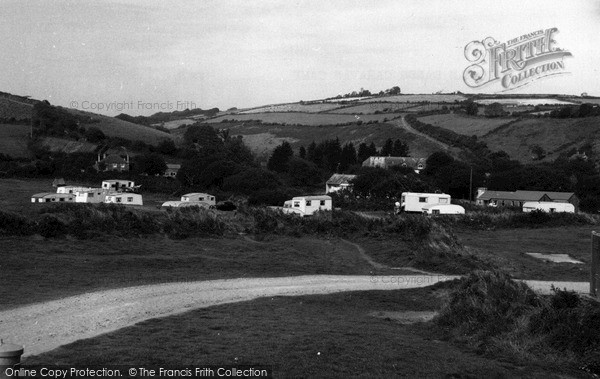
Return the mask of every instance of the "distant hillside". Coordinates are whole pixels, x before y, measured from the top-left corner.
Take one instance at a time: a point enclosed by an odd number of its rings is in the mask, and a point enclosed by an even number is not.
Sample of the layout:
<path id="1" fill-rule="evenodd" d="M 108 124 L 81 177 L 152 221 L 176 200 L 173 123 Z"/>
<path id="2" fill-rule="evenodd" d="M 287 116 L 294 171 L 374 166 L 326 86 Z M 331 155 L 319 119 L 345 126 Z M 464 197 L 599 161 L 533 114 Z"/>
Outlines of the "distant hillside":
<path id="1" fill-rule="evenodd" d="M 494 130 L 480 138 L 493 150 L 504 150 L 512 157 L 524 163 L 533 161 L 532 147 L 538 144 L 546 153 L 546 160 L 552 160 L 563 154 L 569 156 L 580 150 L 588 150 L 588 156 L 591 148 L 592 157 L 597 161 L 600 156 L 600 117 L 589 117 L 591 118 L 565 119 L 541 118 L 537 119 L 525 119 Z"/>
<path id="2" fill-rule="evenodd" d="M 106 135 L 110 137 L 118 137 L 134 141 L 139 140 L 148 144 L 157 145 L 162 140 L 172 138 L 170 134 L 157 130 L 153 128 L 121 120 L 116 118 L 88 112 L 67 108 L 61 108 L 76 116 L 87 116 L 98 122 L 82 125 L 85 127 L 95 127 L 101 130 Z"/>
<path id="3" fill-rule="evenodd" d="M 154 125 L 159 125 L 163 123 L 168 123 L 176 120 L 187 119 L 201 119 L 213 117 L 219 113 L 219 109 L 215 108 L 204 110 L 198 108 L 193 109 L 187 109 L 182 111 L 164 112 L 159 112 L 149 116 L 132 116 L 122 113 L 116 116 L 116 118 L 133 123 L 149 126 Z"/>
<path id="4" fill-rule="evenodd" d="M 14 158 L 26 158 L 30 156 L 27 144 L 29 140 L 30 130 L 30 125 L 22 125 L 0 124 L 0 153 L 7 154 Z"/>

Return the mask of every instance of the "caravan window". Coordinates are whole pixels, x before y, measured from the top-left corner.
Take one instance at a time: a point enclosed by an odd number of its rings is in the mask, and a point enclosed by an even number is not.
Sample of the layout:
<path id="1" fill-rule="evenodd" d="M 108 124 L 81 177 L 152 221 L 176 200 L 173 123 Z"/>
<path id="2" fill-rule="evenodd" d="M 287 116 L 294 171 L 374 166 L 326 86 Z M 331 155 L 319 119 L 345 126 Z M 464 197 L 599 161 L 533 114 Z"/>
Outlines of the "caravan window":
<path id="1" fill-rule="evenodd" d="M 419 197 L 419 202 L 422 203 L 427 203 L 427 197 Z"/>
<path id="2" fill-rule="evenodd" d="M 440 214 L 440 210 L 438 209 L 433 209 L 432 212 L 432 214 Z"/>
<path id="3" fill-rule="evenodd" d="M 117 203 L 121 203 L 122 201 L 123 200 L 119 197 L 116 197 L 115 199 Z"/>
<path id="4" fill-rule="evenodd" d="M 306 202 L 306 206 L 311 206 L 311 200 L 307 200 Z"/>
<path id="5" fill-rule="evenodd" d="M 446 198 L 440 198 L 439 201 L 440 204 L 446 204 L 448 203 L 448 199 Z"/>
<path id="6" fill-rule="evenodd" d="M 300 202 L 298 201 L 294 201 L 294 207 L 300 207 Z"/>
<path id="7" fill-rule="evenodd" d="M 127 202 L 133 202 L 133 197 L 127 197 Z"/>
<path id="8" fill-rule="evenodd" d="M 88 198 L 93 198 L 94 197 L 94 193 L 88 193 Z"/>
<path id="9" fill-rule="evenodd" d="M 321 200 L 320 203 L 321 206 L 325 206 L 325 200 Z"/>

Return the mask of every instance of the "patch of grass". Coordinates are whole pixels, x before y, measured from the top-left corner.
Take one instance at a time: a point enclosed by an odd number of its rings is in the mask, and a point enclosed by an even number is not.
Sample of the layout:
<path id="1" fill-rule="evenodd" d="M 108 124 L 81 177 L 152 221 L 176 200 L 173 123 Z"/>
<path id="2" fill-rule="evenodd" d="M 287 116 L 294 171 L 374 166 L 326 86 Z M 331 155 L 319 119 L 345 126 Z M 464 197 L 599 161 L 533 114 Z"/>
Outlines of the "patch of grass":
<path id="1" fill-rule="evenodd" d="M 372 291 L 312 296 L 262 298 L 248 302 L 216 306 L 166 318 L 149 320 L 121 330 L 91 339 L 78 341 L 41 355 L 25 358 L 24 366 L 38 364 L 98 365 L 107 364 L 142 365 L 263 365 L 273 366 L 273 377 L 466 377 L 510 377 L 517 376 L 547 378 L 557 377 L 566 370 L 551 371 L 546 368 L 529 365 L 520 366 L 475 355 L 450 343 L 425 337 L 420 325 L 403 325 L 390 319 L 375 317 L 370 314 L 379 311 L 394 311 L 435 310 L 441 304 L 436 287 L 395 291 Z"/>
<path id="2" fill-rule="evenodd" d="M 205 121 L 209 123 L 219 123 L 226 120 L 245 121 L 258 120 L 264 123 L 272 123 L 288 125 L 305 125 L 309 126 L 326 125 L 334 125 L 338 124 L 355 123 L 358 121 L 353 114 L 313 113 L 289 112 L 266 112 L 262 113 L 230 114 L 207 120 Z M 365 123 L 371 121 L 383 122 L 385 118 L 391 118 L 390 115 L 363 115 L 359 118 Z"/>
<path id="3" fill-rule="evenodd" d="M 447 114 L 433 115 L 419 118 L 421 121 L 428 124 L 444 128 L 463 135 L 470 136 L 474 135 L 480 137 L 499 127 L 512 121 L 514 118 L 490 118 L 469 116 L 464 114 L 453 113 L 451 114 Z"/>
<path id="4" fill-rule="evenodd" d="M 464 215 L 457 217 L 438 217 L 439 222 L 448 225 L 464 228 L 480 230 L 489 230 L 511 228 L 536 228 L 566 226 L 585 225 L 600 225 L 600 216 L 583 213 L 548 213 L 541 211 L 534 211 L 526 213 L 516 210 L 487 210 L 472 211 Z"/>

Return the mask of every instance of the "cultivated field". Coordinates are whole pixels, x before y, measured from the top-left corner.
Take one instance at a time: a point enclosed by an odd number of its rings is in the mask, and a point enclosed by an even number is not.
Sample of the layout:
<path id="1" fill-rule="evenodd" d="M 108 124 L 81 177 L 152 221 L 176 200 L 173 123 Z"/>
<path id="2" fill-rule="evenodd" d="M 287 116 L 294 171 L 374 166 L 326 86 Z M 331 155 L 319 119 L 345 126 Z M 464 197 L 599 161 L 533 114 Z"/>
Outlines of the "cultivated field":
<path id="1" fill-rule="evenodd" d="M 304 104 L 296 103 L 291 103 L 288 104 L 271 105 L 239 112 L 241 114 L 249 114 L 271 112 L 292 112 L 315 113 L 324 112 L 341 107 L 339 104 L 331 103 Z"/>
<path id="2" fill-rule="evenodd" d="M 94 152 L 98 145 L 83 141 L 76 141 L 51 137 L 47 137 L 42 140 L 42 145 L 46 147 L 51 151 L 57 152 L 74 153 L 78 153 L 87 152 L 89 153 Z"/>
<path id="3" fill-rule="evenodd" d="M 425 123 L 451 130 L 457 133 L 469 136 L 475 135 L 480 137 L 492 131 L 502 125 L 506 124 L 515 119 L 511 118 L 492 118 L 474 117 L 461 114 L 447 114 L 433 115 L 419 118 L 419 120 Z"/>
<path id="4" fill-rule="evenodd" d="M 361 120 L 364 122 L 375 121 L 383 122 L 384 119 L 390 119 L 398 115 L 381 114 L 379 115 L 364 115 L 357 119 L 354 115 L 340 114 L 310 113 L 290 112 L 286 113 L 276 112 L 268 112 L 266 113 L 238 114 L 232 114 L 211 119 L 204 121 L 210 123 L 219 123 L 225 120 L 245 121 L 256 120 L 266 123 L 272 123 L 292 125 L 305 125 L 309 126 L 324 125 L 333 125 L 354 122 Z"/>
<path id="5" fill-rule="evenodd" d="M 499 103 L 504 105 L 508 104 L 512 104 L 522 106 L 531 105 L 529 106 L 542 105 L 571 105 L 575 103 L 573 103 L 561 100 L 549 98 L 529 98 L 531 99 L 523 98 L 503 98 L 499 99 L 485 99 L 475 100 L 478 104 L 487 105 L 493 103 Z"/>
<path id="6" fill-rule="evenodd" d="M 412 107 L 420 106 L 418 104 L 404 103 L 371 103 L 367 104 L 363 104 L 354 106 L 349 106 L 337 109 L 327 112 L 330 113 L 353 114 L 372 114 L 377 111 L 385 113 L 391 113 L 400 110 L 406 110 Z"/>
<path id="7" fill-rule="evenodd" d="M 30 154 L 27 147 L 27 144 L 29 140 L 30 126 L 26 125 L 20 125 L 0 124 L 0 153 L 6 154 L 14 158 L 29 157 Z"/>

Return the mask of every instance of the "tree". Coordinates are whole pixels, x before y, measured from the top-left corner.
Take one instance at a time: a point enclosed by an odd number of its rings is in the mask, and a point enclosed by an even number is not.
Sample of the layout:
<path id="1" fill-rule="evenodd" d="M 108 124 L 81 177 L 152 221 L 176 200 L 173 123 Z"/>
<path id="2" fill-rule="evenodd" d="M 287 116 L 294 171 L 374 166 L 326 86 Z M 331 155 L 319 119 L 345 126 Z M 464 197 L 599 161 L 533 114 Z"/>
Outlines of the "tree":
<path id="1" fill-rule="evenodd" d="M 222 152 L 224 145 L 223 141 L 219 136 L 216 130 L 209 125 L 196 123 L 189 127 L 184 134 L 184 143 L 188 146 L 198 151 L 204 150 L 211 153 Z"/>
<path id="2" fill-rule="evenodd" d="M 385 142 L 379 154 L 381 156 L 391 156 L 393 152 L 393 146 L 394 146 L 393 142 L 391 138 L 388 138 Z"/>
<path id="3" fill-rule="evenodd" d="M 305 150 L 304 146 L 300 146 L 298 155 L 299 155 L 300 158 L 305 159 L 306 157 L 306 153 L 307 155 L 306 148 Z"/>
<path id="4" fill-rule="evenodd" d="M 464 104 L 465 111 L 467 115 L 477 115 L 478 113 L 478 104 L 473 101 L 469 99 L 465 101 Z"/>
<path id="5" fill-rule="evenodd" d="M 224 145 L 225 153 L 225 158 L 238 164 L 251 165 L 254 163 L 254 156 L 250 149 L 244 144 L 242 136 L 237 136 L 235 137 L 228 137 L 225 141 Z"/>
<path id="6" fill-rule="evenodd" d="M 484 114 L 488 117 L 499 117 L 505 115 L 505 113 L 502 104 L 498 103 L 497 101 L 486 106 L 484 110 Z"/>
<path id="7" fill-rule="evenodd" d="M 287 171 L 288 167 L 288 163 L 293 155 L 293 151 L 291 145 L 285 140 L 282 144 L 276 147 L 273 152 L 267 163 L 267 168 L 272 171 L 279 172 L 283 172 Z"/>
<path id="8" fill-rule="evenodd" d="M 164 158 L 160 154 L 154 153 L 148 153 L 140 156 L 136 159 L 137 169 L 140 173 L 144 173 L 151 176 L 158 175 L 163 175 L 167 168 Z"/>
<path id="9" fill-rule="evenodd" d="M 290 185 L 295 186 L 309 186 L 318 184 L 321 180 L 321 174 L 317 166 L 313 163 L 301 158 L 294 157 L 289 160 L 288 165 L 288 172 Z"/>
<path id="10" fill-rule="evenodd" d="M 87 129 L 86 130 L 84 135 L 88 142 L 95 143 L 99 142 L 107 138 L 106 137 L 105 135 L 99 128 L 95 127 L 91 127 Z"/>
<path id="11" fill-rule="evenodd" d="M 357 164 L 357 158 L 356 151 L 352 143 L 346 143 L 342 149 L 340 164 L 340 171 L 345 171 L 351 166 Z"/>
<path id="12" fill-rule="evenodd" d="M 409 148 L 407 144 L 403 142 L 398 139 L 397 138 L 394 142 L 391 156 L 402 157 L 408 157 L 409 155 Z"/>
<path id="13" fill-rule="evenodd" d="M 278 187 L 280 183 L 272 172 L 259 168 L 249 168 L 226 178 L 223 183 L 223 190 L 249 194 L 249 193 L 263 189 L 274 189 Z"/>
<path id="14" fill-rule="evenodd" d="M 169 139 L 164 139 L 159 143 L 157 147 L 157 151 L 162 154 L 167 155 L 174 156 L 177 152 L 177 148 L 173 140 Z"/>

